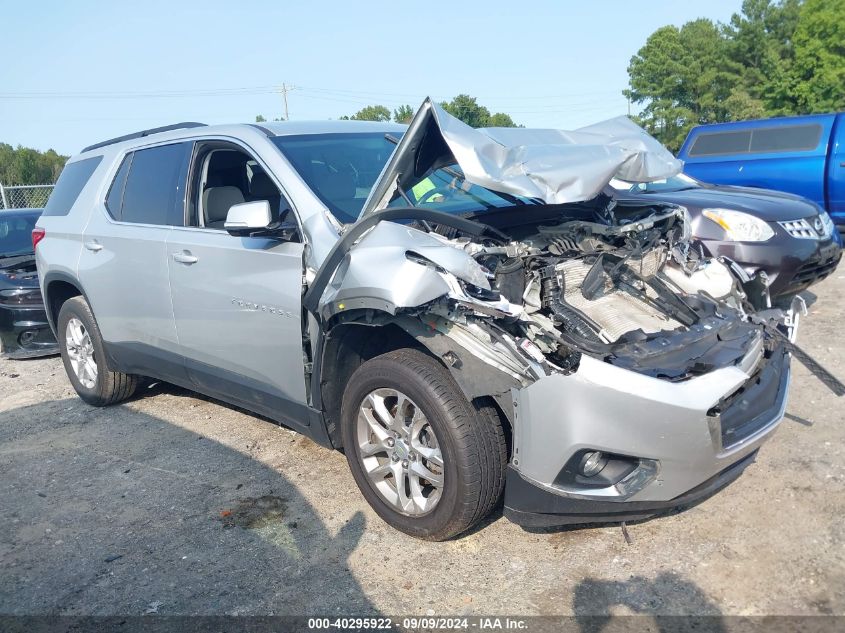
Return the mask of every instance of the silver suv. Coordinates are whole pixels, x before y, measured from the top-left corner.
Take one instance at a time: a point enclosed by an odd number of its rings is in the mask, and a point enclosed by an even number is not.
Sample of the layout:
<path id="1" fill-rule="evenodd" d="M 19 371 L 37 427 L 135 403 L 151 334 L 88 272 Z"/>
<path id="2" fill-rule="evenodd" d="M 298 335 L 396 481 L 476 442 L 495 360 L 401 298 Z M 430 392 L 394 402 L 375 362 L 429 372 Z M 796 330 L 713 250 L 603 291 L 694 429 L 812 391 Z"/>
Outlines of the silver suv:
<path id="1" fill-rule="evenodd" d="M 504 494 L 505 516 L 526 527 L 645 518 L 708 496 L 738 476 L 782 418 L 789 378 L 789 358 L 782 340 L 750 313 L 748 295 L 755 287 L 725 263 L 701 259 L 690 246 L 684 208 L 664 204 L 618 203 L 602 191 L 611 177 L 650 179 L 677 172 L 679 163 L 630 122 L 617 120 L 570 134 L 541 130 L 472 130 L 427 101 L 409 127 L 365 121 L 211 126 L 182 123 L 91 145 L 68 163 L 33 234 L 43 294 L 69 379 L 82 399 L 97 407 L 129 399 L 144 377 L 170 382 L 259 413 L 345 453 L 359 489 L 378 514 L 396 528 L 423 539 L 447 539 L 466 530 L 490 512 Z"/>

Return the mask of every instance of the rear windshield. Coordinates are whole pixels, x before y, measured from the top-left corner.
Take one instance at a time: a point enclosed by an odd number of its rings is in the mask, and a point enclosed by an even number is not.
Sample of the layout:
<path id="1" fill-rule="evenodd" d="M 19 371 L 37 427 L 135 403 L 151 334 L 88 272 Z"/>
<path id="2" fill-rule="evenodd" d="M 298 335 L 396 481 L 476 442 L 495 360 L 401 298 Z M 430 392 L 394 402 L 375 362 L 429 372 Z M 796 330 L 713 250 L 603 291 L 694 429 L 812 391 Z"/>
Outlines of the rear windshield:
<path id="1" fill-rule="evenodd" d="M 765 127 L 741 130 L 700 133 L 695 139 L 688 153 L 690 157 L 701 156 L 713 156 L 737 154 L 811 151 L 818 147 L 822 132 L 822 126 L 818 124 Z"/>
<path id="2" fill-rule="evenodd" d="M 372 133 L 344 133 L 280 136 L 272 139 L 309 187 L 341 223 L 355 222 L 375 182 L 395 147 L 394 143 L 387 140 L 384 132 Z"/>
<path id="3" fill-rule="evenodd" d="M 102 160 L 102 156 L 94 157 L 69 163 L 63 170 L 49 199 L 43 213 L 44 216 L 63 216 L 67 215 L 84 187 L 99 164 Z"/>
<path id="4" fill-rule="evenodd" d="M 39 213 L 24 214 L 0 211 L 0 258 L 21 255 L 33 254 L 31 233 L 39 216 Z"/>

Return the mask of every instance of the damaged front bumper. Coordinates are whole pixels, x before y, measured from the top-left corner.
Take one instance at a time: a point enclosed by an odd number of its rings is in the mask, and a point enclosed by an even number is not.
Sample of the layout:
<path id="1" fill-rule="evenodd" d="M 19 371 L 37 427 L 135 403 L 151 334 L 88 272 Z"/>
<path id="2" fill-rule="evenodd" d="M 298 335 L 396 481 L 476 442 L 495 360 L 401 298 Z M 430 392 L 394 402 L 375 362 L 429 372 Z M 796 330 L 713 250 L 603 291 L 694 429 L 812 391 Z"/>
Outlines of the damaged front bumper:
<path id="1" fill-rule="evenodd" d="M 0 306 L 0 357 L 11 359 L 20 359 L 57 354 L 59 353 L 58 345 L 51 329 L 43 306 Z"/>
<path id="2" fill-rule="evenodd" d="M 520 526 L 533 527 L 609 522 L 642 519 L 703 500 L 738 477 L 780 421 L 785 411 L 789 372 L 789 356 L 781 345 L 764 358 L 758 353 L 749 353 L 740 365 L 722 368 L 692 379 L 675 383 L 639 374 L 584 356 L 577 373 L 550 375 L 525 388 L 513 390 L 514 416 L 514 450 L 505 492 L 505 515 Z M 585 478 L 580 470 L 586 456 L 600 454 L 606 463 L 601 471 Z"/>

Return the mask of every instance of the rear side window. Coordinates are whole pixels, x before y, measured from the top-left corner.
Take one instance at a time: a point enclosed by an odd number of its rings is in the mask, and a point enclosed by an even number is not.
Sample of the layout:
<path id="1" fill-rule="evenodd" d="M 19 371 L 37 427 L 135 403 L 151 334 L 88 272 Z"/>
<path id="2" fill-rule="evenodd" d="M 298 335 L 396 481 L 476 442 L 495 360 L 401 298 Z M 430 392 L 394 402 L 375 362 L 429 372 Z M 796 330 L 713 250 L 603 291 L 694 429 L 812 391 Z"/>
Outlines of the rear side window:
<path id="1" fill-rule="evenodd" d="M 102 160 L 102 156 L 94 157 L 69 163 L 63 170 L 42 214 L 44 216 L 67 216 L 81 192 Z"/>
<path id="2" fill-rule="evenodd" d="M 688 152 L 689 156 L 711 156 L 754 153 L 763 153 L 809 151 L 817 148 L 822 134 L 822 126 L 818 124 L 782 126 L 723 132 L 702 133 L 696 139 Z"/>
<path id="3" fill-rule="evenodd" d="M 158 225 L 183 225 L 186 176 L 191 147 L 191 143 L 180 143 L 139 150 L 126 156 L 115 178 L 106 200 L 106 206 L 113 217 L 124 222 Z"/>
<path id="4" fill-rule="evenodd" d="M 820 124 L 756 129 L 752 131 L 751 152 L 773 152 L 806 151 L 813 150 L 818 146 L 822 131 Z"/>
<path id="5" fill-rule="evenodd" d="M 124 188 L 132 160 L 133 155 L 129 154 L 124 158 L 112 184 L 106 199 L 106 206 L 112 216 L 116 219 L 120 219 Z"/>
<path id="6" fill-rule="evenodd" d="M 746 130 L 744 131 L 718 132 L 701 134 L 697 137 L 689 151 L 689 156 L 701 156 L 727 154 L 745 153 L 749 152 L 751 132 Z"/>

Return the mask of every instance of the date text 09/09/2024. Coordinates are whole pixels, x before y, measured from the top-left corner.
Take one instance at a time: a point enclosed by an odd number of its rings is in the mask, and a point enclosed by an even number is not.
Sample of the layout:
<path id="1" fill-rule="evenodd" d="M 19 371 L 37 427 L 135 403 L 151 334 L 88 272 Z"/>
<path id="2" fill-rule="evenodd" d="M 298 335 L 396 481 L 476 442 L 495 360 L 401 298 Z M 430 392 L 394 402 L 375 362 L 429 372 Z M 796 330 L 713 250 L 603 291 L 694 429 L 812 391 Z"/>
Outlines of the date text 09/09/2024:
<path id="1" fill-rule="evenodd" d="M 356 618 L 308 618 L 308 630 L 328 630 L 332 629 L 345 630 L 393 630 L 397 625 L 406 630 L 471 630 L 523 630 L 527 628 L 527 623 L 524 619 L 504 617 L 439 617 L 427 616 L 423 617 L 408 617 L 397 620 L 388 617 Z"/>

